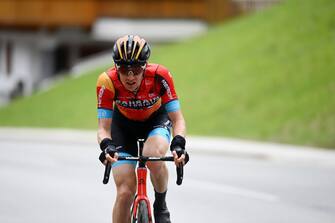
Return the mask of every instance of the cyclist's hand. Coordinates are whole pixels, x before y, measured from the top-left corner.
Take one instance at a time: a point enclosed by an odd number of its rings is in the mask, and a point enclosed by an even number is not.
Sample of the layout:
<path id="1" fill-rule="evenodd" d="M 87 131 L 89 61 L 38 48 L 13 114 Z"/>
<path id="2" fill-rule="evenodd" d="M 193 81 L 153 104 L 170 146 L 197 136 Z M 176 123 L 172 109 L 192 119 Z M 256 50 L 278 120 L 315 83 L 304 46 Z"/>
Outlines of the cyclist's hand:
<path id="1" fill-rule="evenodd" d="M 117 161 L 118 157 L 117 149 L 115 147 L 115 151 L 113 148 L 109 148 L 107 147 L 106 149 L 102 151 L 99 157 L 99 160 L 105 165 L 106 165 L 108 161 L 109 162 L 113 163 Z"/>
<path id="2" fill-rule="evenodd" d="M 116 162 L 118 158 L 118 155 L 116 147 L 113 145 L 109 145 L 104 151 L 105 156 L 106 160 L 112 163 Z"/>
<path id="3" fill-rule="evenodd" d="M 185 138 L 179 135 L 176 135 L 173 139 L 170 146 L 170 150 L 171 150 L 174 157 L 174 159 L 176 166 L 180 167 L 181 165 L 185 165 L 189 160 L 189 156 L 185 149 L 186 142 Z"/>
<path id="4" fill-rule="evenodd" d="M 108 138 L 106 138 L 102 140 L 100 144 L 100 147 L 102 151 L 99 157 L 99 160 L 105 165 L 109 162 L 113 163 L 117 161 L 118 157 L 117 148 L 114 144 L 112 140 Z"/>
<path id="5" fill-rule="evenodd" d="M 176 151 L 177 150 L 173 150 L 172 152 L 174 159 L 175 165 L 178 167 L 185 165 L 185 154 L 183 154 L 179 157 Z"/>

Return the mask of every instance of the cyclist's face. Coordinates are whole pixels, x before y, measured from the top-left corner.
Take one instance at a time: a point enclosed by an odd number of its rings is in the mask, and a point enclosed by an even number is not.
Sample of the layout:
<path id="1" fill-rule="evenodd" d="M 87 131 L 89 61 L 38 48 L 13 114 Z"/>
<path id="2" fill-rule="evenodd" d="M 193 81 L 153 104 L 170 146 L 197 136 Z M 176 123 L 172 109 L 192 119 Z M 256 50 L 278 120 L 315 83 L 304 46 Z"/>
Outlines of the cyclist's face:
<path id="1" fill-rule="evenodd" d="M 117 70 L 119 74 L 120 79 L 122 83 L 126 89 L 133 92 L 137 91 L 140 86 L 141 82 L 143 78 L 144 68 L 145 70 L 145 64 L 144 66 L 136 65 L 128 66 L 124 66 L 120 65 L 122 66 L 117 66 Z"/>

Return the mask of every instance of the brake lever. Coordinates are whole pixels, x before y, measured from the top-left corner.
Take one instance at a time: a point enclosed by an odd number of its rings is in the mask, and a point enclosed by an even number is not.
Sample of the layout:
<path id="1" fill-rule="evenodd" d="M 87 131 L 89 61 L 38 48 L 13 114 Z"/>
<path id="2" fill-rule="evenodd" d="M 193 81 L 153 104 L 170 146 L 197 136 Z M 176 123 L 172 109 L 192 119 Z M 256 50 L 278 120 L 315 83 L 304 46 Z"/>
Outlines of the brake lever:
<path id="1" fill-rule="evenodd" d="M 183 176 L 184 172 L 183 174 L 184 171 L 183 170 L 184 166 L 182 165 L 178 167 L 177 165 L 176 169 L 177 175 L 177 179 L 176 183 L 177 185 L 181 185 L 183 181 Z M 180 148 L 176 148 L 175 150 L 178 156 L 178 158 L 180 158 L 182 154 L 183 155 L 184 154 L 184 150 L 183 149 L 179 147 Z"/>

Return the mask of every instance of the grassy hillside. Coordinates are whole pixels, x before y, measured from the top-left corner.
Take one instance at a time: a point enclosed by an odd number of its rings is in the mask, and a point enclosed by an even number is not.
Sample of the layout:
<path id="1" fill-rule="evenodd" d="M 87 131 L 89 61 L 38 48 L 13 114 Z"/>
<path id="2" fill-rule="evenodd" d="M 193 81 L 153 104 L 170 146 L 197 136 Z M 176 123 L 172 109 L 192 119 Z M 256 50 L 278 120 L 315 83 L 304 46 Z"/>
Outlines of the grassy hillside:
<path id="1" fill-rule="evenodd" d="M 335 15 L 335 0 L 290 0 L 269 10 L 211 28 L 207 35 L 179 44 L 153 48 L 151 62 L 161 63 L 168 67 L 175 77 L 177 89 L 187 121 L 189 134 L 226 136 L 297 144 L 312 145 L 335 148 Z M 69 79 L 50 90 L 15 102 L 0 111 L 0 125 L 35 126 L 81 128 L 96 128 L 95 93 L 95 84 L 97 76 L 104 69 L 99 69 L 77 79 Z"/>
<path id="2" fill-rule="evenodd" d="M 97 75 L 103 71 L 103 69 L 97 69 L 96 71 L 92 71 L 90 74 L 81 76 L 80 78 L 68 78 L 60 83 L 56 84 L 52 89 L 43 92 L 37 93 L 31 97 L 19 99 L 15 101 L 0 111 L 0 126 L 20 126 L 43 127 L 54 127 L 77 128 L 94 128 L 96 125 L 96 104 L 95 87 Z"/>

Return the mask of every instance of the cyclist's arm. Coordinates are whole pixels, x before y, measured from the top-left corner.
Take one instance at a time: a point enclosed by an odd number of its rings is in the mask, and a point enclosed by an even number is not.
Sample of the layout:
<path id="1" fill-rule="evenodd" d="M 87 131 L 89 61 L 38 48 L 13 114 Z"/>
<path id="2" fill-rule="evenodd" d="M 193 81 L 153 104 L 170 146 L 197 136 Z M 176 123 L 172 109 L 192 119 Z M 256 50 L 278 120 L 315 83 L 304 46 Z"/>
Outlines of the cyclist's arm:
<path id="1" fill-rule="evenodd" d="M 101 141 L 105 138 L 111 138 L 111 130 L 112 118 L 99 118 L 98 121 L 98 130 L 97 135 L 98 143 L 100 144 Z"/>
<path id="2" fill-rule="evenodd" d="M 98 121 L 98 133 L 97 135 L 98 139 L 98 143 L 100 144 L 103 139 L 107 138 L 111 138 L 111 130 L 112 118 L 99 118 Z M 117 161 L 117 157 L 118 157 L 117 153 L 115 153 L 114 157 L 113 157 L 108 154 L 106 154 L 106 160 L 102 163 L 105 165 L 107 164 L 107 160 L 113 163 Z"/>
<path id="3" fill-rule="evenodd" d="M 97 93 L 97 105 L 98 127 L 98 131 L 97 136 L 99 145 L 104 138 L 111 138 L 111 128 L 113 109 L 113 103 L 115 91 L 113 84 L 110 78 L 106 72 L 103 72 L 103 73 L 99 75 L 97 82 L 96 95 Z"/>
<path id="4" fill-rule="evenodd" d="M 171 112 L 168 112 L 168 115 L 172 123 L 173 132 L 173 136 L 180 135 L 184 137 L 185 137 L 186 133 L 186 127 L 185 120 L 183 116 L 182 112 L 179 108 L 179 110 Z"/>
<path id="5" fill-rule="evenodd" d="M 181 111 L 180 105 L 175 89 L 172 76 L 170 72 L 164 67 L 160 65 L 157 70 L 156 73 L 158 76 L 157 81 L 158 79 L 161 85 L 163 94 L 162 95 L 162 102 L 164 105 L 169 117 L 172 122 L 173 132 L 173 136 L 175 136 L 179 135 L 183 137 L 185 137 L 186 133 L 186 126 L 185 121 L 183 115 Z"/>
<path id="6" fill-rule="evenodd" d="M 168 112 L 168 115 L 172 123 L 173 133 L 173 137 L 177 136 L 177 137 L 181 136 L 185 138 L 186 132 L 186 126 L 184 118 L 182 113 L 180 109 L 179 110 L 172 112 Z M 178 156 L 176 151 L 172 151 L 173 157 L 174 155 L 174 160 L 177 167 L 182 167 L 179 165 L 184 165 L 185 163 L 185 154 L 181 155 L 180 157 Z M 175 140 L 172 140 L 172 144 L 173 142 Z"/>

